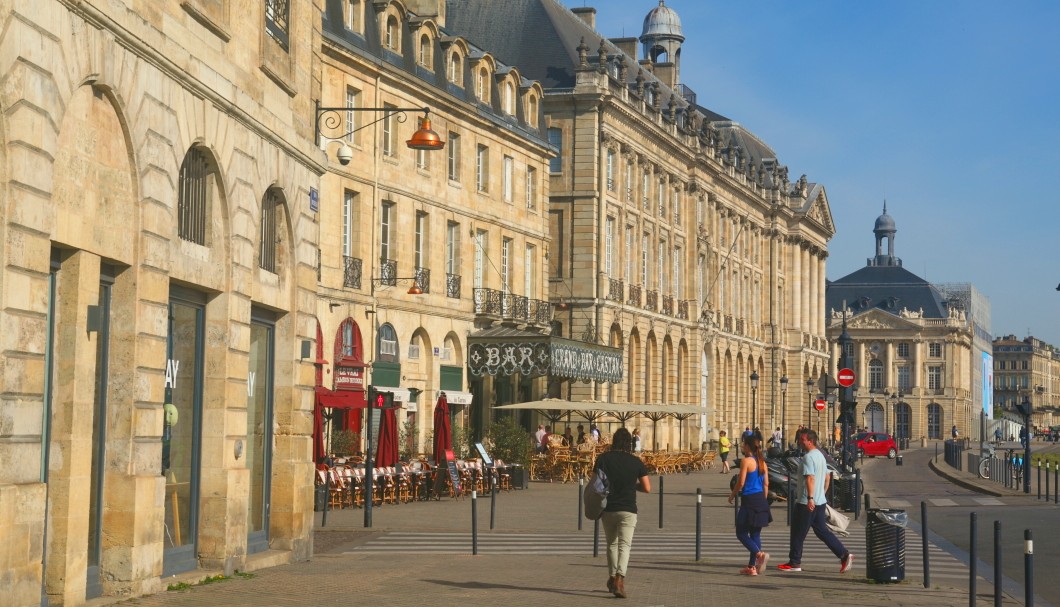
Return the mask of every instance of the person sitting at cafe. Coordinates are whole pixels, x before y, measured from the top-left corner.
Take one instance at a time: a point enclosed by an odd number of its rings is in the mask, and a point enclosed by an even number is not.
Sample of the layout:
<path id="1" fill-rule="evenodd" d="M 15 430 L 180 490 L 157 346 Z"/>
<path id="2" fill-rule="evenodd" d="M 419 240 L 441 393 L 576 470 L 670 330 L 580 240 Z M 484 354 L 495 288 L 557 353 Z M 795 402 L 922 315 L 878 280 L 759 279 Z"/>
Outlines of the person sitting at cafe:
<path id="1" fill-rule="evenodd" d="M 550 438 L 552 434 L 552 430 L 550 425 L 546 425 L 544 429 L 544 433 L 540 441 L 539 448 L 540 452 L 544 453 L 549 450 Z"/>
<path id="2" fill-rule="evenodd" d="M 587 437 L 585 430 L 584 425 L 579 424 L 577 427 L 578 433 L 577 440 L 577 444 L 580 445 L 586 443 Z"/>
<path id="3" fill-rule="evenodd" d="M 563 446 L 568 447 L 573 447 L 575 443 L 574 442 L 574 437 L 571 430 L 569 426 L 565 428 L 563 436 Z"/>

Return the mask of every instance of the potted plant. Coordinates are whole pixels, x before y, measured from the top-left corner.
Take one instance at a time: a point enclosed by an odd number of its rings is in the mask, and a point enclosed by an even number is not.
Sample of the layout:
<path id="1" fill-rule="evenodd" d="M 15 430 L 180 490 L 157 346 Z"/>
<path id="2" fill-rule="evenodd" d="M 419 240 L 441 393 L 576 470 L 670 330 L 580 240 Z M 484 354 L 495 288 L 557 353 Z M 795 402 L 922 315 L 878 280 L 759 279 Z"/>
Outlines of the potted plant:
<path id="1" fill-rule="evenodd" d="M 507 417 L 497 420 L 488 427 L 486 438 L 491 448 L 491 454 L 494 460 L 501 460 L 508 464 L 518 464 L 519 466 L 511 470 L 511 480 L 514 487 L 527 488 L 528 473 L 527 466 L 529 462 L 529 447 L 532 439 L 531 434 L 517 424 L 512 418 Z"/>
<path id="2" fill-rule="evenodd" d="M 356 451 L 360 441 L 359 434 L 351 430 L 341 430 L 332 433 L 331 438 L 331 454 L 338 456 L 352 456 Z"/>

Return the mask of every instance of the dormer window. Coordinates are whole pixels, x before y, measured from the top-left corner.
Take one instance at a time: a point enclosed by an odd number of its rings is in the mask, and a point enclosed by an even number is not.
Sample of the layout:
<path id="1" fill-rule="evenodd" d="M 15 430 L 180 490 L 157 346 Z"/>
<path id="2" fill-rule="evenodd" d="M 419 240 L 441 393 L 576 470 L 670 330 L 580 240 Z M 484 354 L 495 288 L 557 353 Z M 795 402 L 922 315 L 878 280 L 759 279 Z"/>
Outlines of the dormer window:
<path id="1" fill-rule="evenodd" d="M 397 17 L 391 15 L 387 17 L 385 33 L 385 47 L 395 52 L 400 52 L 400 31 Z"/>
<path id="2" fill-rule="evenodd" d="M 529 126 L 537 128 L 538 124 L 538 102 L 535 95 L 527 95 L 527 110 L 526 121 Z"/>
<path id="3" fill-rule="evenodd" d="M 476 79 L 476 88 L 475 92 L 477 98 L 480 102 L 488 104 L 489 102 L 489 70 L 484 67 L 479 69 Z"/>
<path id="4" fill-rule="evenodd" d="M 447 72 L 447 77 L 450 82 L 458 86 L 463 86 L 463 82 L 462 78 L 463 74 L 463 68 L 462 58 L 458 52 L 452 52 L 449 57 Z"/>
<path id="5" fill-rule="evenodd" d="M 364 0 L 348 0 L 346 7 L 346 29 L 352 32 L 363 34 Z"/>
<path id="6" fill-rule="evenodd" d="M 502 108 L 505 113 L 511 115 L 515 115 L 515 88 L 511 81 L 506 81 L 503 86 Z"/>
<path id="7" fill-rule="evenodd" d="M 424 33 L 420 38 L 418 57 L 418 61 L 420 65 L 429 69 L 432 67 L 432 44 L 430 36 Z"/>

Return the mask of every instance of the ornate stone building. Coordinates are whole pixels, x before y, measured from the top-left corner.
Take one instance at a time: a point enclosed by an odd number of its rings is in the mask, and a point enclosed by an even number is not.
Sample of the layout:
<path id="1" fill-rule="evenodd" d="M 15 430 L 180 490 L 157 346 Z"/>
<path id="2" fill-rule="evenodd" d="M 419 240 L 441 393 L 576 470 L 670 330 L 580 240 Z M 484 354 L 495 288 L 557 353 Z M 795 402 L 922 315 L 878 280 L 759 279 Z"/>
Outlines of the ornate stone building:
<path id="1" fill-rule="evenodd" d="M 320 4 L 313 2 L 163 2 L 44 0 L 2 4 L 0 115 L 0 233 L 0 295 L 0 365 L 0 585 L 3 605 L 80 604 L 97 595 L 133 595 L 159 591 L 163 576 L 202 567 L 232 572 L 311 556 L 312 498 L 311 434 L 313 365 L 300 357 L 300 342 L 313 339 L 317 223 L 308 203 L 324 169 L 324 155 L 312 142 L 313 100 L 318 94 Z"/>
<path id="2" fill-rule="evenodd" d="M 447 4 L 449 28 L 489 48 L 501 60 L 519 66 L 522 73 L 543 83 L 547 135 L 559 153 L 548 166 L 550 181 L 548 266 L 551 302 L 556 305 L 555 333 L 621 349 L 626 359 L 622 382 L 552 381 L 549 393 L 566 398 L 642 403 L 685 403 L 701 405 L 701 414 L 683 424 L 671 419 L 658 424 L 658 446 L 697 446 L 723 428 L 732 433 L 749 424 L 795 426 L 808 402 L 799 386 L 822 373 L 828 360 L 824 315 L 826 246 L 834 231 L 824 187 L 803 177 L 792 181 L 774 151 L 745 127 L 700 105 L 693 90 L 679 79 L 684 35 L 678 15 L 662 2 L 648 13 L 640 38 L 607 39 L 595 30 L 595 8 L 567 9 L 554 0 L 450 0 Z M 751 387 L 752 372 L 760 379 L 756 390 Z M 786 395 L 782 385 L 794 386 Z"/>
<path id="3" fill-rule="evenodd" d="M 894 433 L 898 438 L 947 438 L 954 423 L 962 436 L 977 435 L 983 394 L 982 351 L 975 341 L 976 333 L 989 334 L 989 303 L 970 286 L 940 288 L 904 269 L 895 252 L 896 223 L 886 210 L 874 222 L 875 254 L 862 269 L 828 283 L 827 302 L 829 311 L 828 330 L 834 370 L 841 354 L 836 343 L 845 315 L 857 380 L 857 425 L 873 431 Z"/>
<path id="4" fill-rule="evenodd" d="M 1060 350 L 1032 336 L 1020 340 L 1014 335 L 1007 335 L 993 340 L 994 376 L 994 405 L 1007 411 L 1013 411 L 1017 403 L 1022 401 L 1025 397 L 1030 399 L 1034 405 L 1033 424 L 1042 430 L 1057 423 L 1056 413 L 1060 406 Z"/>
<path id="5" fill-rule="evenodd" d="M 473 382 L 467 373 L 469 335 L 495 321 L 547 332 L 551 318 L 544 265 L 548 250 L 547 212 L 549 147 L 541 125 L 542 88 L 518 70 L 445 28 L 445 4 L 437 1 L 399 2 L 328 0 L 323 20 L 322 107 L 429 108 L 432 126 L 446 145 L 438 151 L 418 151 L 405 146 L 423 112 L 407 112 L 410 124 L 402 125 L 402 115 L 375 110 L 321 113 L 322 135 L 339 141 L 321 140 L 330 160 L 322 185 L 319 324 L 317 388 L 322 437 L 344 428 L 363 434 L 364 393 L 369 384 L 391 390 L 402 407 L 397 417 L 408 433 L 402 452 L 429 452 L 434 406 L 441 391 L 456 410 L 455 423 L 482 431 L 491 418 L 491 405 L 512 399 L 490 376 Z M 541 397 L 545 382 L 527 377 L 524 398 Z M 321 457 L 329 446 L 318 437 L 315 455 Z M 340 163 L 338 150 L 351 154 Z M 414 283 L 423 294 L 408 293 Z"/>

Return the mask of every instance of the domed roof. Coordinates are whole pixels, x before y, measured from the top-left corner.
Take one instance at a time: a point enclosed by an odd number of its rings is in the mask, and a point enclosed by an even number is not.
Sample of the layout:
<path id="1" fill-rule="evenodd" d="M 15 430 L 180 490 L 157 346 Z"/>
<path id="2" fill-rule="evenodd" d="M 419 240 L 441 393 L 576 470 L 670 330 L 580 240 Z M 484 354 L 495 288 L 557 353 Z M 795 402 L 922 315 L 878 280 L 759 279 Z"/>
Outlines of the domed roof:
<path id="1" fill-rule="evenodd" d="M 896 232 L 896 225 L 894 219 L 887 213 L 886 204 L 884 204 L 883 214 L 876 219 L 874 228 L 874 232 Z"/>
<path id="2" fill-rule="evenodd" d="M 682 28 L 680 19 L 675 11 L 665 5 L 665 0 L 659 0 L 659 6 L 651 10 L 644 19 L 643 30 L 641 38 L 660 35 L 667 36 L 683 36 Z"/>

